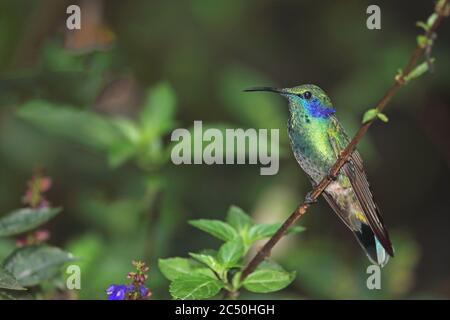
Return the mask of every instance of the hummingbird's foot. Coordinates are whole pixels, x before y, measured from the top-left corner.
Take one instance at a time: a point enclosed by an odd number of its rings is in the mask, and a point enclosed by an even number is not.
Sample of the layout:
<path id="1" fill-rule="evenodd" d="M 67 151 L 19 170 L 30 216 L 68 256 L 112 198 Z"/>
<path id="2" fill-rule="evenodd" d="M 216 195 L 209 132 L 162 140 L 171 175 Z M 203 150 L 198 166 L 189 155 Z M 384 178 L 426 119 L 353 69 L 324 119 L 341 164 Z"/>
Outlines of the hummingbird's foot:
<path id="1" fill-rule="evenodd" d="M 304 202 L 308 205 L 316 204 L 317 203 L 317 199 L 314 199 L 312 196 L 312 192 L 310 192 L 312 191 L 308 192 L 306 196 L 305 197 L 305 198 Z"/>
<path id="2" fill-rule="evenodd" d="M 328 171 L 327 178 L 332 181 L 336 181 L 338 177 L 337 175 L 333 174 L 331 169 Z"/>

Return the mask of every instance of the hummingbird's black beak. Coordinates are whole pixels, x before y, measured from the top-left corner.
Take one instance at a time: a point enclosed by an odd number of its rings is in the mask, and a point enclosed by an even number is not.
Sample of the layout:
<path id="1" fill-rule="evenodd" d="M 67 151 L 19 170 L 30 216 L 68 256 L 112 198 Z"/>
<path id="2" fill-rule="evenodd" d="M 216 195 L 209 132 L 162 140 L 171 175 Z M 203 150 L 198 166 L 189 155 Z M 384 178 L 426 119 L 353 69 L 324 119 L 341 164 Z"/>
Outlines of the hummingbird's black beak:
<path id="1" fill-rule="evenodd" d="M 285 93 L 283 89 L 271 87 L 250 87 L 252 88 L 248 88 L 242 91 L 246 92 L 272 92 L 281 94 Z"/>

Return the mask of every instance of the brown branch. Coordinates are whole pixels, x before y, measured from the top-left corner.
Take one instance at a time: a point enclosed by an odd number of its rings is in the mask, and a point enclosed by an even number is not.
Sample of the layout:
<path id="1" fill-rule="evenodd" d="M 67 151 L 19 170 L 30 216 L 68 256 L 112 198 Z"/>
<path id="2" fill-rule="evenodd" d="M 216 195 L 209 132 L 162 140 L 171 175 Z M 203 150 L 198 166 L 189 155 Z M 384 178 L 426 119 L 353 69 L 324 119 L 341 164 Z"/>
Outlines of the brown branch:
<path id="1" fill-rule="evenodd" d="M 330 170 L 330 174 L 323 178 L 314 188 L 309 194 L 310 200 L 299 205 L 267 243 L 259 250 L 252 260 L 248 263 L 241 276 L 242 282 L 248 275 L 252 273 L 265 258 L 269 256 L 272 249 L 285 234 L 289 227 L 295 223 L 298 219 L 304 215 L 309 207 L 311 202 L 315 201 L 324 191 L 332 181 L 332 177 L 338 175 L 341 168 L 346 162 L 375 119 L 361 125 L 359 129 L 348 145 L 340 154 L 337 160 Z M 425 51 L 426 47 L 422 46 L 418 44 L 415 50 L 411 56 L 404 70 L 395 80 L 395 82 L 379 101 L 375 108 L 381 113 L 386 106 L 397 92 L 405 83 L 405 79 L 411 72 L 416 65 L 418 59 L 422 56 Z M 440 9 L 436 8 L 437 18 L 429 29 L 425 32 L 425 37 L 429 40 L 447 15 L 445 10 L 450 0 L 445 0 Z"/>

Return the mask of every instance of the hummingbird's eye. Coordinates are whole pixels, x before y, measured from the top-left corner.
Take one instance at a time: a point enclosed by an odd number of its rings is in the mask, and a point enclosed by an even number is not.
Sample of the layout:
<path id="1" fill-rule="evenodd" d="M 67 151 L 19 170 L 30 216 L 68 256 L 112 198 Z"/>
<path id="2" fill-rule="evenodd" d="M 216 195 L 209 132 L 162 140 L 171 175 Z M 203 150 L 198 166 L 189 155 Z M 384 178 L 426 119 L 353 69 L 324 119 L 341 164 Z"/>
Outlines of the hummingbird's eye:
<path id="1" fill-rule="evenodd" d="M 308 100 L 312 97 L 312 93 L 310 91 L 306 91 L 305 93 L 304 91 L 303 97 Z"/>

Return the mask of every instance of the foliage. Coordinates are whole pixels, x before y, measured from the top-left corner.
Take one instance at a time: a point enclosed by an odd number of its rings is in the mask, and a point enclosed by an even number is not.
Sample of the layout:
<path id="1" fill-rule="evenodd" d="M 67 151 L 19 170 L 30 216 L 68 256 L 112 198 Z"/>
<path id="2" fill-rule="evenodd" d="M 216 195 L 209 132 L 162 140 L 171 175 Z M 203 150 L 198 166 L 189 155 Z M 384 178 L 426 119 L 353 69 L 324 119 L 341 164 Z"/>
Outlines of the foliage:
<path id="1" fill-rule="evenodd" d="M 228 211 L 226 221 L 202 219 L 188 221 L 191 225 L 225 242 L 216 250 L 203 250 L 198 253 L 189 253 L 190 258 L 175 258 L 159 259 L 159 268 L 166 278 L 171 281 L 170 286 L 170 293 L 174 299 L 207 299 L 215 296 L 223 289 L 229 297 L 236 298 L 241 288 L 256 293 L 265 293 L 277 291 L 286 287 L 294 280 L 295 272 L 288 272 L 274 262 L 267 262 L 263 264 L 243 281 L 240 279 L 244 264 L 244 258 L 254 243 L 259 240 L 271 237 L 277 230 L 280 224 L 254 224 L 250 216 L 237 207 L 231 206 Z M 293 227 L 290 232 L 301 232 L 304 228 L 298 227 Z"/>
<path id="2" fill-rule="evenodd" d="M 199 0 L 176 6 L 164 1 L 104 1 L 101 30 L 113 34 L 113 43 L 77 49 L 70 48 L 64 26 L 65 13 L 49 7 L 50 2 L 0 1 L 0 222 L 18 209 L 35 223 L 26 227 L 14 219 L 7 219 L 10 230 L 26 230 L 18 237 L 6 230 L 0 240 L 0 261 L 4 260 L 20 247 L 45 248 L 36 252 L 57 252 L 58 246 L 75 256 L 82 271 L 81 290 L 65 292 L 62 272 L 24 290 L 0 289 L 0 298 L 56 298 L 105 299 L 105 288 L 128 272 L 130 260 L 140 257 L 154 267 L 160 257 L 184 257 L 161 259 L 163 274 L 156 267 L 148 270 L 154 299 L 170 298 L 166 276 L 171 283 L 180 275 L 196 270 L 201 282 L 208 276 L 208 296 L 215 291 L 229 292 L 207 264 L 217 268 L 219 248 L 227 242 L 194 231 L 185 221 L 202 224 L 200 217 L 218 221 L 231 202 L 250 209 L 254 221 L 283 221 L 311 186 L 290 152 L 285 126 L 287 118 L 286 103 L 275 95 L 244 95 L 240 90 L 253 85 L 291 86 L 303 83 L 317 83 L 329 93 L 340 119 L 350 136 L 360 124 L 361 106 L 373 106 L 391 81 L 393 71 L 402 65 L 412 49 L 418 29 L 406 28 L 431 6 L 425 2 L 387 2 L 382 4 L 382 30 L 366 30 L 364 20 L 367 3 L 355 1 L 351 4 L 291 1 L 225 1 L 220 4 Z M 445 140 L 447 88 L 449 80 L 448 42 L 444 41 L 447 31 L 444 24 L 432 52 L 439 70 L 422 81 L 412 81 L 392 102 L 388 125 L 370 130 L 358 148 L 363 156 L 366 169 L 395 245 L 396 255 L 383 270 L 383 290 L 368 291 L 365 285 L 367 260 L 322 199 L 303 219 L 309 234 L 299 240 L 288 236 L 272 253 L 273 259 L 299 276 L 286 289 L 263 294 L 250 291 L 240 284 L 240 298 L 294 299 L 313 298 L 389 298 L 448 297 L 449 257 L 441 245 L 448 242 L 448 163 Z M 255 166 L 174 166 L 169 162 L 170 130 L 176 127 L 190 128 L 194 120 L 203 120 L 204 127 L 227 128 L 280 128 L 280 170 L 278 176 L 260 177 Z M 50 207 L 55 216 L 45 209 L 18 208 L 17 201 L 25 179 L 36 165 L 44 168 L 58 185 L 49 192 L 56 205 Z M 275 225 L 254 229 L 242 242 L 248 258 L 257 245 L 250 238 L 266 239 Z M 3 287 L 23 288 L 13 274 L 2 267 L 0 278 Z M 227 239 L 245 224 L 237 219 L 225 221 L 232 229 L 212 231 Z M 185 253 L 190 248 L 204 248 L 207 242 L 218 251 L 193 251 L 202 262 Z M 82 28 L 94 31 L 77 39 L 99 42 L 102 38 L 93 28 Z M 243 258 L 235 268 L 228 268 L 228 286 L 239 277 L 229 277 L 242 269 Z M 431 42 L 420 36 L 416 40 L 425 48 L 431 48 Z M 50 229 L 52 246 L 42 244 Z M 176 289 L 182 295 L 186 284 L 182 282 Z M 403 10 L 402 14 L 384 15 Z M 427 27 L 429 20 L 420 25 Z"/>
<path id="3" fill-rule="evenodd" d="M 39 208 L 35 209 L 29 208 L 22 208 L 12 212 L 5 216 L 0 219 L 0 237 L 12 236 L 18 234 L 34 229 L 46 222 L 61 211 L 61 208 Z"/>
<path id="4" fill-rule="evenodd" d="M 147 97 L 139 117 L 139 124 L 124 117 L 106 117 L 90 111 L 80 110 L 70 106 L 56 104 L 40 100 L 32 100 L 23 105 L 18 113 L 20 117 L 54 134 L 58 134 L 88 146 L 95 150 L 107 153 L 109 165 L 113 168 L 118 167 L 131 158 L 136 158 L 139 163 L 144 166 L 156 166 L 168 160 L 166 153 L 162 148 L 161 137 L 169 131 L 174 125 L 173 119 L 175 107 L 175 100 L 171 86 L 162 83 L 148 92 Z"/>
<path id="5" fill-rule="evenodd" d="M 34 244 L 32 237 L 33 233 L 29 233 L 28 244 L 22 245 L 11 252 L 2 262 L 0 268 L 0 297 L 3 299 L 16 299 L 20 297 L 22 292 L 34 287 L 38 286 L 54 278 L 59 274 L 62 266 L 66 263 L 74 260 L 73 255 L 58 248 L 42 244 Z M 61 208 L 41 207 L 29 207 L 15 210 L 8 214 L 0 218 L 0 237 L 7 237 L 20 235 L 31 231 L 41 226 L 61 211 Z M 10 291 L 19 291 L 19 293 L 15 292 Z"/>

